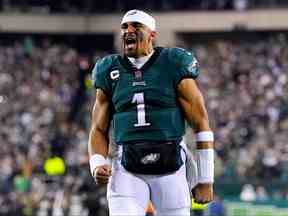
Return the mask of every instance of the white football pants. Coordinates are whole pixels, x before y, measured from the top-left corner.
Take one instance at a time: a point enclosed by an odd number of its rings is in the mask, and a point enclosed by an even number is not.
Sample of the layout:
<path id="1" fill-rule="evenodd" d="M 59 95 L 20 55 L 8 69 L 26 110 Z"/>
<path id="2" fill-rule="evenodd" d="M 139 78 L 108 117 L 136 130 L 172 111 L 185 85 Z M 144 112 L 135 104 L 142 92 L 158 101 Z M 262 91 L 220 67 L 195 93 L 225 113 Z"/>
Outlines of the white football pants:
<path id="1" fill-rule="evenodd" d="M 113 160 L 112 165 L 112 175 L 109 180 L 107 194 L 110 216 L 145 216 L 145 210 L 148 204 L 149 200 L 151 200 L 156 210 L 157 216 L 190 216 L 190 195 L 188 185 L 186 178 L 186 171 L 185 164 L 186 156 L 183 149 L 181 153 L 184 164 L 182 166 L 179 170 L 172 174 L 164 175 L 139 175 L 133 174 L 125 170 L 121 164 L 120 160 L 122 152 L 120 147 L 118 157 Z M 186 146 L 182 140 L 181 144 L 186 150 Z"/>

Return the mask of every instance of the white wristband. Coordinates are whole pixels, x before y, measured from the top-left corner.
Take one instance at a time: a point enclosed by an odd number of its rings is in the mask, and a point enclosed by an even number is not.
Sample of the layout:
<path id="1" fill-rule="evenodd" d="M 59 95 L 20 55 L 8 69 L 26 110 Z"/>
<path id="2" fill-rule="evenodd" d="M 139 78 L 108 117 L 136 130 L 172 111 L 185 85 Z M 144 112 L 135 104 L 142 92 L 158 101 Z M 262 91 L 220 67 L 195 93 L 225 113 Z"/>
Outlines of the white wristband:
<path id="1" fill-rule="evenodd" d="M 99 154 L 93 154 L 90 158 L 89 160 L 90 168 L 91 175 L 93 176 L 93 173 L 96 167 L 107 164 L 109 164 L 107 159 L 105 159 L 103 155 Z"/>
<path id="2" fill-rule="evenodd" d="M 198 183 L 213 183 L 214 181 L 214 149 L 197 149 L 196 154 L 197 152 L 197 160 L 198 178 Z"/>
<path id="3" fill-rule="evenodd" d="M 198 133 L 196 133 L 196 141 L 199 142 L 213 142 L 214 140 L 214 135 L 212 131 L 202 131 Z"/>

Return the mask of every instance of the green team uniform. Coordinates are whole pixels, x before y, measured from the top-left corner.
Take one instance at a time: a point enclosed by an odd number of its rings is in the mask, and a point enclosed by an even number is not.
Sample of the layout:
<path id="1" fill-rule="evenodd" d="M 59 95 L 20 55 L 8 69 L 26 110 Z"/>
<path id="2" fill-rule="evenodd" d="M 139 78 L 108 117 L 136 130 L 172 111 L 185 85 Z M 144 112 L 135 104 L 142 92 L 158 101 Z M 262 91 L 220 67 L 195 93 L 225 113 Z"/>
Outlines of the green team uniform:
<path id="1" fill-rule="evenodd" d="M 157 47 L 150 58 L 139 70 L 135 69 L 127 57 L 123 57 L 119 55 L 112 55 L 105 57 L 97 62 L 92 73 L 95 88 L 99 88 L 103 90 L 111 100 L 111 107 L 114 135 L 114 139 L 117 144 L 134 141 L 161 141 L 181 139 L 185 131 L 185 122 L 183 114 L 177 100 L 177 86 L 182 79 L 187 78 L 195 79 L 199 73 L 197 61 L 192 53 L 180 48 L 165 48 Z"/>

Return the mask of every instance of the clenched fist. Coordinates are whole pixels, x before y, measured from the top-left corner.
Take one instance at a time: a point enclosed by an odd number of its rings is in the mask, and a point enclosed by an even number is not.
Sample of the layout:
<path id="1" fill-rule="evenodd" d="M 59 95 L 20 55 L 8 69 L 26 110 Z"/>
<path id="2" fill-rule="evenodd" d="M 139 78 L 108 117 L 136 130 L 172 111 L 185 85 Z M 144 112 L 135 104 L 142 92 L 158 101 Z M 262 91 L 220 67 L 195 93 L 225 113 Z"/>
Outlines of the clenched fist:
<path id="1" fill-rule="evenodd" d="M 193 190 L 193 195 L 195 199 L 196 202 L 201 204 L 205 204 L 211 202 L 213 199 L 213 184 L 207 183 L 198 183 Z"/>
<path id="2" fill-rule="evenodd" d="M 102 165 L 100 166 L 99 166 L 94 169 L 93 176 L 95 181 L 97 185 L 103 184 L 107 184 L 110 176 L 111 176 L 112 172 L 111 167 L 110 165 Z"/>

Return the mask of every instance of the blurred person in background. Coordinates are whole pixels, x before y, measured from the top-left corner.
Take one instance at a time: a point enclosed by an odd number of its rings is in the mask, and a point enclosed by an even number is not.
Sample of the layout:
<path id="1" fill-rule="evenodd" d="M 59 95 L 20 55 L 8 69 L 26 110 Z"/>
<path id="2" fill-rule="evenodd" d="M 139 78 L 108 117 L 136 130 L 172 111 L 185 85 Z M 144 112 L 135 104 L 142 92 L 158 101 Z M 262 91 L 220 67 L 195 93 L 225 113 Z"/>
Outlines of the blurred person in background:
<path id="1" fill-rule="evenodd" d="M 193 54 L 181 48 L 172 48 L 152 47 L 156 36 L 156 26 L 155 19 L 147 13 L 137 10 L 130 10 L 123 16 L 121 23 L 121 34 L 123 45 L 124 55 L 110 55 L 97 62 L 93 70 L 94 87 L 96 88 L 96 99 L 92 113 L 92 125 L 90 131 L 88 146 L 90 159 L 90 171 L 98 185 L 108 184 L 107 196 L 110 215 L 145 215 L 145 210 L 150 198 L 158 215 L 190 215 L 190 193 L 186 176 L 185 164 L 187 147 L 182 138 L 185 131 L 185 119 L 191 124 L 196 134 L 198 174 L 197 184 L 193 189 L 196 201 L 200 203 L 209 203 L 213 198 L 214 165 L 213 134 L 210 128 L 207 113 L 202 94 L 198 88 L 195 80 L 199 74 L 198 63 Z M 107 159 L 109 148 L 109 128 L 113 120 L 113 141 L 118 145 L 118 156 L 112 160 L 112 169 Z"/>
<path id="2" fill-rule="evenodd" d="M 211 202 L 208 206 L 208 216 L 226 216 L 227 214 L 226 215 L 226 210 L 225 208 L 223 199 L 220 196 L 216 195 L 215 194 L 213 202 Z"/>

